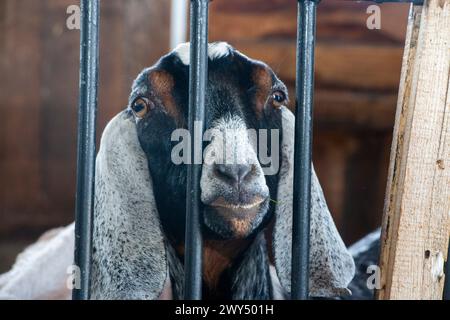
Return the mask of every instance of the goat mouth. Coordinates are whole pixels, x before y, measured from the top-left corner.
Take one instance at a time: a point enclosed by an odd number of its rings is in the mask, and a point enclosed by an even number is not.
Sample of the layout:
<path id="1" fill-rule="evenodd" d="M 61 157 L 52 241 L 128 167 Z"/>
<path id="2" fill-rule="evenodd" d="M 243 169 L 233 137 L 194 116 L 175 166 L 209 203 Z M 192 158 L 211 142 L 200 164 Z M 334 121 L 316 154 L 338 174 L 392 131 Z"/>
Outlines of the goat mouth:
<path id="1" fill-rule="evenodd" d="M 206 206 L 203 217 L 205 225 L 212 231 L 219 236 L 227 239 L 234 238 L 244 238 L 251 234 L 252 231 L 259 226 L 268 209 L 268 197 L 264 198 L 264 197 L 257 196 L 248 201 L 237 203 L 226 201 L 222 196 Z"/>
<path id="2" fill-rule="evenodd" d="M 252 202 L 242 203 L 236 203 L 236 204 L 228 202 L 222 197 L 219 197 L 219 198 L 212 202 L 209 206 L 214 207 L 218 209 L 227 209 L 232 211 L 249 210 L 254 209 L 262 204 L 267 199 L 260 197 L 255 197 Z"/>

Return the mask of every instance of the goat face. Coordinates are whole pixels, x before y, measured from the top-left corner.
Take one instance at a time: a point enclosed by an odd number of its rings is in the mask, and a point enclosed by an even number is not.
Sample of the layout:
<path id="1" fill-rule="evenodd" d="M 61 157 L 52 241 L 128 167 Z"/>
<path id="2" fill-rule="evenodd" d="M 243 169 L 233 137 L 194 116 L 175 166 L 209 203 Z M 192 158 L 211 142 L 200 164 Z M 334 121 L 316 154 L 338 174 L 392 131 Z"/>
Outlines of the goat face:
<path id="1" fill-rule="evenodd" d="M 222 239 L 245 238 L 255 233 L 267 224 L 273 212 L 273 206 L 270 200 L 276 198 L 278 164 L 276 159 L 280 159 L 281 123 L 280 107 L 287 101 L 287 89 L 267 65 L 248 58 L 225 43 L 212 43 L 208 49 L 209 59 L 205 106 L 205 121 L 203 125 L 206 130 L 201 147 L 203 152 L 201 182 L 201 194 L 203 230 L 205 237 Z M 182 242 L 184 238 L 186 190 L 186 165 L 174 159 L 174 155 L 190 161 L 190 141 L 181 141 L 186 148 L 179 150 L 181 134 L 173 134 L 187 129 L 188 117 L 189 63 L 189 44 L 184 44 L 160 59 L 156 65 L 143 71 L 134 82 L 129 108 L 136 118 L 139 141 L 148 158 L 148 164 L 153 180 L 155 196 L 163 227 L 173 240 Z M 270 169 L 261 164 L 261 156 L 268 156 L 275 160 Z"/>

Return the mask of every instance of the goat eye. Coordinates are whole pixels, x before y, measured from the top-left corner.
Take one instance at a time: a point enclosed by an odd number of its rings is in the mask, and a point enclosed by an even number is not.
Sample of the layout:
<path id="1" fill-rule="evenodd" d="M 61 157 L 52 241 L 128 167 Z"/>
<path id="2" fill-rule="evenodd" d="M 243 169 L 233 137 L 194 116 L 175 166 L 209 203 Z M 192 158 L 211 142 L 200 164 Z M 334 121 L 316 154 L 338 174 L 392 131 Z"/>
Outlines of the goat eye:
<path id="1" fill-rule="evenodd" d="M 277 91 L 272 94 L 272 99 L 273 103 L 276 108 L 280 108 L 282 106 L 286 99 L 286 97 L 284 93 L 280 91 Z"/>
<path id="2" fill-rule="evenodd" d="M 150 108 L 151 104 L 151 103 L 148 99 L 141 97 L 139 97 L 132 103 L 131 108 L 133 112 L 137 118 L 143 118 Z"/>

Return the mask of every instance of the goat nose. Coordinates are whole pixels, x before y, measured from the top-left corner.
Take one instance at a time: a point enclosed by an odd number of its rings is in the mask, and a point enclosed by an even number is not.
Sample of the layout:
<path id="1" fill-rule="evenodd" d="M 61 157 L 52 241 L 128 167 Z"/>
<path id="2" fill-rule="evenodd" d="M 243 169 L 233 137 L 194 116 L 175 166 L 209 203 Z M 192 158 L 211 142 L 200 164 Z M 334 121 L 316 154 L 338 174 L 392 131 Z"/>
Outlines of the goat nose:
<path id="1" fill-rule="evenodd" d="M 219 178 L 236 183 L 240 184 L 252 171 L 253 165 L 247 164 L 235 164 L 231 165 L 219 164 L 214 164 L 214 170 Z"/>

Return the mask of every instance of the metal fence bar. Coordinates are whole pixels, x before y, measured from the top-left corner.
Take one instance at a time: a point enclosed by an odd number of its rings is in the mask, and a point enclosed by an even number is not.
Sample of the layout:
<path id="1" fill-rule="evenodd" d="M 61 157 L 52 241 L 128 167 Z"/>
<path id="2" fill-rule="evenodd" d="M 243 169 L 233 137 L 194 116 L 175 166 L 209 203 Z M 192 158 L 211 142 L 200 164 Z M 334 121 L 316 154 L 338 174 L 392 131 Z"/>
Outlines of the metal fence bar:
<path id="1" fill-rule="evenodd" d="M 80 279 L 81 287 L 73 290 L 73 299 L 80 300 L 89 299 L 91 257 L 94 195 L 95 157 L 97 98 L 99 50 L 99 0 L 81 0 L 81 7 L 82 19 L 80 41 L 80 64 L 78 130 L 77 178 L 75 214 L 75 245 L 74 262 L 80 269 Z"/>
<path id="2" fill-rule="evenodd" d="M 189 129 L 193 143 L 191 143 L 191 155 L 192 164 L 188 165 L 187 183 L 186 216 L 185 255 L 185 299 L 194 300 L 200 300 L 202 295 L 202 240 L 200 222 L 200 183 L 202 155 L 202 135 L 204 130 L 205 96 L 207 79 L 208 55 L 208 12 L 209 0 L 191 0 L 190 33 L 190 64 L 189 87 Z"/>
<path id="3" fill-rule="evenodd" d="M 308 299 L 309 291 L 309 248 L 310 226 L 311 191 L 312 132 L 312 119 L 314 84 L 314 55 L 316 20 L 316 7 L 319 0 L 298 0 L 297 51 L 296 78 L 296 109 L 294 153 L 294 174 L 293 197 L 292 264 L 291 299 Z"/>
<path id="4" fill-rule="evenodd" d="M 292 283 L 292 299 L 308 299 L 309 265 L 309 243 L 311 196 L 312 120 L 314 81 L 314 54 L 316 19 L 316 7 L 319 0 L 298 0 L 297 53 L 296 88 L 297 103 L 296 107 L 293 203 Z M 78 140 L 75 236 L 75 265 L 80 268 L 81 287 L 73 289 L 73 299 L 89 299 L 89 294 L 94 200 L 95 152 L 99 49 L 99 0 L 81 0 L 82 20 L 80 46 L 80 91 L 78 121 Z M 204 127 L 205 94 L 207 77 L 208 47 L 208 10 L 209 0 L 191 0 L 191 32 L 189 92 L 189 129 L 193 138 L 199 138 L 191 146 L 192 164 L 188 166 L 187 185 L 186 232 L 185 253 L 185 299 L 201 299 L 202 285 L 202 240 L 200 224 L 200 182 L 202 151 L 201 137 Z M 379 3 L 390 2 L 410 2 L 416 4 L 422 4 L 424 0 L 365 0 Z M 449 299 L 447 279 L 445 298 Z"/>

